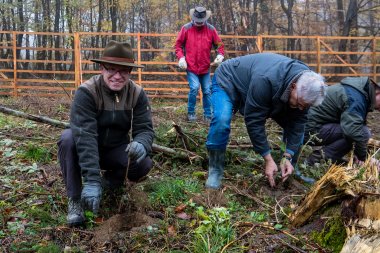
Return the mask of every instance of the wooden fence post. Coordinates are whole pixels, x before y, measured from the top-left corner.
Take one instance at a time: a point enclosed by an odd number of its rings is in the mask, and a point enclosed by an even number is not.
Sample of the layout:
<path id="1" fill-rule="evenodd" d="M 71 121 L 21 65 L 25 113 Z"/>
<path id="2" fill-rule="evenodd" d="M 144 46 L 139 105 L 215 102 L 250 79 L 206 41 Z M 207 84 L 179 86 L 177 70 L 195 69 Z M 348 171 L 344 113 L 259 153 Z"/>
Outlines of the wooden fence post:
<path id="1" fill-rule="evenodd" d="M 256 42 L 258 51 L 260 53 L 264 52 L 263 51 L 263 39 L 261 35 L 258 35 L 257 38 L 257 44 Z"/>
<path id="2" fill-rule="evenodd" d="M 13 31 L 12 34 L 12 39 L 13 61 L 13 96 L 16 97 L 18 96 L 17 85 L 17 43 L 16 36 L 17 36 L 15 31 Z"/>
<path id="3" fill-rule="evenodd" d="M 81 83 L 81 64 L 80 60 L 81 58 L 79 33 L 78 32 L 74 32 L 74 57 L 75 81 L 75 88 L 78 88 Z"/>
<path id="4" fill-rule="evenodd" d="M 141 63 L 141 36 L 140 31 L 137 35 L 137 64 L 140 65 Z M 142 85 L 142 69 L 140 68 L 136 69 L 138 70 L 138 83 L 141 87 Z"/>
<path id="5" fill-rule="evenodd" d="M 377 82 L 377 78 L 376 73 L 377 69 L 376 66 L 377 62 L 376 55 L 376 40 L 375 36 L 372 40 L 372 55 L 373 71 L 373 79 L 376 83 Z"/>
<path id="6" fill-rule="evenodd" d="M 316 41 L 317 57 L 317 66 L 316 70 L 318 70 L 315 72 L 320 73 L 321 73 L 321 61 L 320 46 L 320 38 L 321 37 L 317 36 Z"/>

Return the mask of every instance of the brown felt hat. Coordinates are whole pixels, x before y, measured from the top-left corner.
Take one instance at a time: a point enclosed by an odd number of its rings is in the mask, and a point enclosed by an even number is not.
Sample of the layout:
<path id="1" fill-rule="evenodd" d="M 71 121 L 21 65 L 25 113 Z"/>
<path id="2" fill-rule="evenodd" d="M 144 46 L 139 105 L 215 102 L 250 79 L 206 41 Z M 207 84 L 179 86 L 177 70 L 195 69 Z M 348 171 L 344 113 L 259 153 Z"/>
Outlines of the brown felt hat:
<path id="1" fill-rule="evenodd" d="M 144 68 L 144 66 L 142 65 L 138 65 L 134 63 L 135 61 L 133 54 L 132 48 L 130 44 L 125 42 L 119 42 L 112 40 L 105 46 L 102 57 L 99 59 L 91 59 L 92 62 L 101 63 L 99 64 L 106 63 L 113 64 L 123 66 L 127 66 L 139 68 Z"/>

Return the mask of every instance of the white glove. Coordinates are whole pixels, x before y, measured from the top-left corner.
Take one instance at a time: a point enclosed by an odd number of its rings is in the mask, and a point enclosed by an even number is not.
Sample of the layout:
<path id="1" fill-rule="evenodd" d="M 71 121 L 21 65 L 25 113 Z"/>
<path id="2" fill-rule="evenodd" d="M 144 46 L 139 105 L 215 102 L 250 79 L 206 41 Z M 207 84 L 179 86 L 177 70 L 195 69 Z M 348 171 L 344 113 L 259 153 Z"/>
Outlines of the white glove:
<path id="1" fill-rule="evenodd" d="M 218 54 L 215 59 L 214 62 L 214 63 L 218 65 L 221 64 L 224 58 L 224 56 L 220 54 Z"/>
<path id="2" fill-rule="evenodd" d="M 178 66 L 182 69 L 186 70 L 187 68 L 187 64 L 185 58 L 186 57 L 182 57 L 182 59 L 181 57 L 178 63 Z"/>

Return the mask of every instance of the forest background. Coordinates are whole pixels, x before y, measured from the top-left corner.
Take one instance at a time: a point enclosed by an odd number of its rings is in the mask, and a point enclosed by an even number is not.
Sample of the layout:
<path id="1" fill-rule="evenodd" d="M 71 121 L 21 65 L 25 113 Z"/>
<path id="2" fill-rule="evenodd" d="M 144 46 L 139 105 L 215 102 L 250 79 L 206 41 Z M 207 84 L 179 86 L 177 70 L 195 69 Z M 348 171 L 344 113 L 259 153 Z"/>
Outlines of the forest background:
<path id="1" fill-rule="evenodd" d="M 154 104 L 154 125 L 158 144 L 179 150 L 188 149 L 192 155 L 185 161 L 159 153 L 154 154 L 154 168 L 146 181 L 135 186 L 114 203 L 105 197 L 102 221 L 87 213 L 87 229 L 69 229 L 65 226 L 67 201 L 58 163 L 56 142 L 62 130 L 0 114 L 0 250 L 6 252 L 60 252 L 64 249 L 68 252 L 153 252 L 213 252 L 299 252 L 340 252 L 346 237 L 345 230 L 341 221 L 339 205 L 323 211 L 308 225 L 296 230 L 290 230 L 288 217 L 309 188 L 293 179 L 273 190 L 269 188 L 262 172 L 263 160 L 249 148 L 250 143 L 244 127 L 243 118 L 237 116 L 232 125 L 231 146 L 227 152 L 225 193 L 213 204 L 203 190 L 207 166 L 207 155 L 204 145 L 208 129 L 201 121 L 195 126 L 186 121 L 186 103 L 151 99 Z M 99 53 L 111 37 L 126 38 L 128 33 L 176 34 L 182 25 L 190 21 L 189 10 L 199 4 L 214 12 L 209 21 L 221 35 L 272 35 L 339 36 L 333 50 L 345 52 L 344 59 L 351 63 L 359 62 L 361 56 L 355 52 L 370 51 L 369 58 L 362 57 L 362 61 L 378 56 L 379 39 L 371 41 L 351 40 L 345 36 L 380 36 L 380 0 L 218 0 L 214 1 L 156 0 L 127 1 L 123 0 L 0 0 L 0 73 L 8 77 L 8 81 L 29 82 L 32 75 L 53 86 L 63 82 L 58 74 L 50 73 L 50 69 L 63 70 L 62 79 L 73 79 L 75 54 L 68 49 L 74 48 L 73 32 L 95 32 L 81 39 L 83 62 Z M 50 100 L 37 96 L 9 98 L 0 96 L 0 104 L 25 112 L 43 115 L 67 122 L 69 117 L 70 100 L 64 97 L 59 100 Z M 176 64 L 172 38 L 146 36 L 142 46 L 157 49 L 165 48 L 171 55 L 171 64 Z M 281 142 L 276 125 L 267 129 L 277 160 L 281 158 Z M 284 44 L 287 50 L 308 50 L 308 42 L 287 37 Z M 322 176 L 329 164 L 302 168 L 306 175 L 317 179 Z M 380 135 L 378 115 L 371 114 L 368 119 L 376 140 Z M 149 52 L 141 56 L 143 62 L 153 61 L 162 54 Z M 181 126 L 190 146 L 174 130 L 173 126 Z M 144 68 L 151 72 L 154 66 L 160 71 L 173 69 L 158 64 Z M 245 40 L 236 51 L 252 52 Z M 70 33 L 66 36 L 45 35 L 37 32 Z M 14 66 L 14 58 L 35 59 L 35 62 L 21 61 Z M 9 84 L 5 88 L 19 92 L 20 86 Z M 264 48 L 270 50 L 277 46 L 268 42 Z M 84 66 L 87 75 L 97 72 Z M 45 64 L 46 59 L 54 59 L 58 63 Z M 12 47 L 15 33 L 17 51 Z M 111 222 L 121 217 L 123 222 Z M 96 36 L 101 31 L 107 36 Z M 128 219 L 118 215 L 126 213 Z M 214 209 L 214 205 L 226 207 Z"/>
<path id="2" fill-rule="evenodd" d="M 110 39 L 128 41 L 135 50 L 142 49 L 146 50 L 136 60 L 146 65 L 144 72 L 161 73 L 160 80 L 154 80 L 149 75 L 132 77 L 141 85 L 146 84 L 160 86 L 150 88 L 155 95 L 158 89 L 165 93 L 167 89 L 177 88 L 177 92 L 183 92 L 182 85 L 186 83 L 183 77 L 179 79 L 161 72 L 177 72 L 173 67 L 177 61 L 173 48 L 176 34 L 184 24 L 190 21 L 189 10 L 198 5 L 203 5 L 213 13 L 209 21 L 219 32 L 226 47 L 226 59 L 263 50 L 281 53 L 305 62 L 312 67 L 321 62 L 327 64 L 323 70 L 317 68 L 316 71 L 321 72 L 329 83 L 338 81 L 344 76 L 356 74 L 355 71 L 369 75 L 377 79 L 379 57 L 377 56 L 380 46 L 379 34 L 380 30 L 380 0 L 223 0 L 219 1 L 155 0 L 132 1 L 128 0 L 75 0 L 0 0 L 0 65 L 3 77 L 10 78 L 17 76 L 13 86 L 9 81 L 2 86 L 6 92 L 16 93 L 16 86 L 30 86 L 29 80 L 37 78 L 33 73 L 37 73 L 43 83 L 50 78 L 59 79 L 61 83 L 67 83 L 66 88 L 73 90 L 79 84 L 97 71 L 98 66 L 93 66 L 89 59 L 98 57 Z M 328 42 L 328 50 L 340 54 L 335 57 L 326 52 L 321 56 L 317 55 L 318 40 L 310 36 L 329 36 L 334 39 Z M 77 45 L 81 50 L 79 57 L 75 57 L 75 33 L 84 33 Z M 268 36 L 280 36 L 265 39 L 261 44 L 254 36 Z M 80 59 L 81 74 L 77 75 L 79 68 L 73 63 L 76 58 Z M 174 87 L 162 88 L 159 83 L 168 82 Z M 349 68 L 341 63 L 353 64 Z M 74 78 L 76 85 L 70 83 Z M 138 34 L 144 34 L 140 40 Z M 342 76 L 337 73 L 347 73 Z M 14 62 L 17 58 L 16 69 Z M 37 72 L 29 70 L 42 70 Z"/>
<path id="3" fill-rule="evenodd" d="M 380 29 L 380 0 L 253 0 L 190 1 L 186 0 L 143 0 L 139 1 L 121 0 L 80 0 L 1 0 L 0 7 L 1 20 L 0 25 L 0 30 L 7 31 L 62 32 L 98 32 L 161 33 L 176 33 L 182 25 L 189 21 L 189 10 L 198 5 L 203 5 L 213 13 L 209 21 L 222 35 L 309 35 L 332 36 L 378 36 Z M 97 37 L 90 43 L 94 47 L 104 47 L 103 42 Z M 348 41 L 343 39 L 339 47 L 340 51 L 346 49 Z M 290 40 L 288 47 L 292 51 L 297 46 L 295 40 Z M 24 34 L 19 34 L 17 39 L 18 45 L 22 44 Z M 59 47 L 60 40 L 56 40 L 55 47 Z M 11 36 L 8 34 L 0 34 L 0 36 Z"/>

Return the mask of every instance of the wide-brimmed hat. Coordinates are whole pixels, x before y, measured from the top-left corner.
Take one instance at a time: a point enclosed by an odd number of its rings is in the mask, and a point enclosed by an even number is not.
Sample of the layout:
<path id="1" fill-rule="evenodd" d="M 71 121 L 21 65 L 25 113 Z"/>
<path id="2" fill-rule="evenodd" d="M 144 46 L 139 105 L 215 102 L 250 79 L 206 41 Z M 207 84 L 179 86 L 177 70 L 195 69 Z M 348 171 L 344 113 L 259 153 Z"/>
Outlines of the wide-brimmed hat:
<path id="1" fill-rule="evenodd" d="M 207 10 L 204 7 L 200 6 L 199 6 L 192 9 L 190 9 L 190 16 L 193 21 L 198 22 L 205 22 L 211 15 L 211 11 Z"/>
<path id="2" fill-rule="evenodd" d="M 104 49 L 102 56 L 100 59 L 91 59 L 92 62 L 101 63 L 99 64 L 106 63 L 118 65 L 134 67 L 139 68 L 144 68 L 144 66 L 142 65 L 138 65 L 134 63 L 135 61 L 133 54 L 132 48 L 130 44 L 125 42 L 119 42 L 112 40 L 111 39 Z"/>

